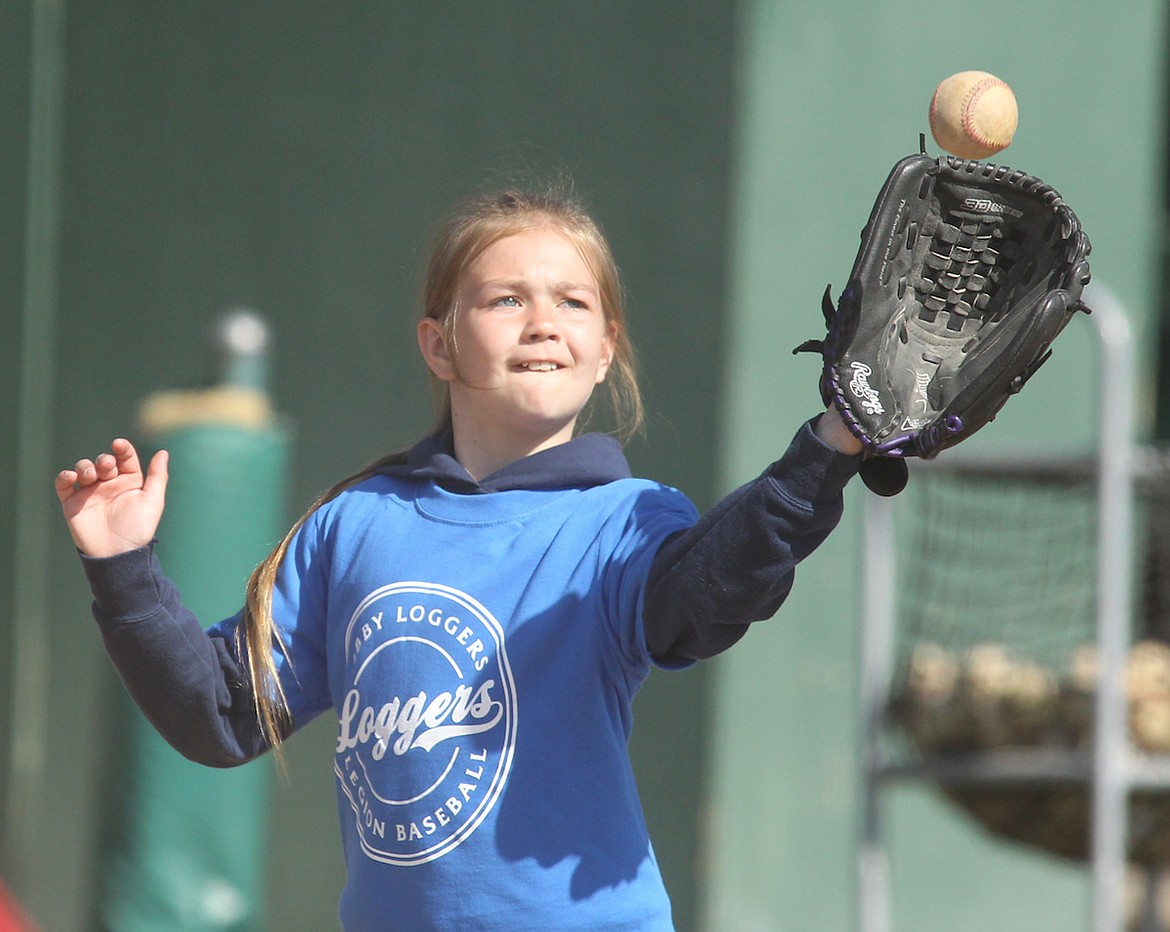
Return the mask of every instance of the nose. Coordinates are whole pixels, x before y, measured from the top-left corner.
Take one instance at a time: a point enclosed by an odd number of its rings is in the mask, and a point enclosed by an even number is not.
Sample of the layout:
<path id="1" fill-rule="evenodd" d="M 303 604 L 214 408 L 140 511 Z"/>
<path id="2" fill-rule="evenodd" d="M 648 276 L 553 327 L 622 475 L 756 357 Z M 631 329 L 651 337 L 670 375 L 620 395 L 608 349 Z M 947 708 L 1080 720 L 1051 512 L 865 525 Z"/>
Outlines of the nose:
<path id="1" fill-rule="evenodd" d="M 530 311 L 523 335 L 524 342 L 533 343 L 542 342 L 548 340 L 559 341 L 561 337 L 554 307 L 551 303 L 544 301 L 535 301 L 530 306 Z"/>

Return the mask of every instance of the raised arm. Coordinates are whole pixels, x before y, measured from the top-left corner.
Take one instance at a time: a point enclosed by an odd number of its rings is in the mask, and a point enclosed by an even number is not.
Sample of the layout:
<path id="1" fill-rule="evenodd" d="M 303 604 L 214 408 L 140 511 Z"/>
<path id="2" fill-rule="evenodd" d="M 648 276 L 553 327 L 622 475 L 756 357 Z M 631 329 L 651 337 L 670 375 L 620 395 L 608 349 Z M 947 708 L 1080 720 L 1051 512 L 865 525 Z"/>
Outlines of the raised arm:
<path id="1" fill-rule="evenodd" d="M 164 509 L 168 455 L 160 450 L 143 474 L 135 447 L 123 438 L 112 442 L 111 451 L 58 473 L 54 485 L 94 597 L 93 611 L 108 653 L 130 695 L 159 733 L 188 759 L 216 767 L 236 766 L 266 751 L 253 706 L 252 691 L 229 634 L 205 633 L 199 620 L 183 606 L 177 590 L 163 574 L 151 547 Z"/>
<path id="2" fill-rule="evenodd" d="M 161 450 L 153 456 L 146 473 L 142 472 L 137 451 L 127 439 L 119 438 L 111 443 L 111 452 L 99 455 L 95 460 L 80 459 L 73 469 L 62 470 L 55 478 L 55 489 L 74 543 L 83 554 L 92 557 L 109 557 L 145 546 L 153 540 L 164 509 L 167 480 L 167 452 Z"/>

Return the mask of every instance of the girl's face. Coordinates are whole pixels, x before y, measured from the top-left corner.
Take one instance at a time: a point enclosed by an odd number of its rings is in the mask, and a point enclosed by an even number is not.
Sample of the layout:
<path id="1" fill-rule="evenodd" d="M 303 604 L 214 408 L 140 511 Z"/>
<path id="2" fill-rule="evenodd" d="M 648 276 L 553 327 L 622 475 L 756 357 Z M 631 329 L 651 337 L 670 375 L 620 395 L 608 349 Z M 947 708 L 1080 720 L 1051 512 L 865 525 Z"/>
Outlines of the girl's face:
<path id="1" fill-rule="evenodd" d="M 486 248 L 466 269 L 460 280 L 453 346 L 446 345 L 439 323 L 428 318 L 420 324 L 420 343 L 431 370 L 449 384 L 452 415 L 457 431 L 462 427 L 491 432 L 493 439 L 518 444 L 525 454 L 567 441 L 595 386 L 604 380 L 613 356 L 613 328 L 606 319 L 595 277 L 573 242 L 551 227 L 506 236 Z"/>

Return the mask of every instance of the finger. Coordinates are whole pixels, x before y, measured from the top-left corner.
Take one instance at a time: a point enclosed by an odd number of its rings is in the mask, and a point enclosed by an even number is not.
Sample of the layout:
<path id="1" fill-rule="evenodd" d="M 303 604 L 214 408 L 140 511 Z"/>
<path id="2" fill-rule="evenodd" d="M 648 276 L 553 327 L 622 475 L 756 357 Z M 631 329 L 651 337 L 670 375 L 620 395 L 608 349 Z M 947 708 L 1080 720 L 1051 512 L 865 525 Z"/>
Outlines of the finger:
<path id="1" fill-rule="evenodd" d="M 99 480 L 104 481 L 114 478 L 118 475 L 118 463 L 114 456 L 108 453 L 103 453 L 98 456 L 94 463 L 96 473 Z"/>
<path id="2" fill-rule="evenodd" d="M 169 453 L 165 450 L 160 450 L 154 454 L 149 463 L 143 486 L 143 493 L 153 499 L 162 500 L 165 496 L 165 491 L 169 476 L 168 468 L 169 460 Z"/>
<path id="3" fill-rule="evenodd" d="M 93 461 L 88 459 L 82 459 L 77 462 L 74 468 L 77 484 L 82 487 L 92 484 L 97 481 L 97 473 Z"/>
<path id="4" fill-rule="evenodd" d="M 54 479 L 54 487 L 57 495 L 60 502 L 64 503 L 73 494 L 78 478 L 76 471 L 72 470 L 61 470 Z"/>
<path id="5" fill-rule="evenodd" d="M 111 449 L 117 463 L 119 473 L 136 473 L 141 471 L 138 454 L 132 443 L 124 438 L 117 438 L 111 444 Z"/>

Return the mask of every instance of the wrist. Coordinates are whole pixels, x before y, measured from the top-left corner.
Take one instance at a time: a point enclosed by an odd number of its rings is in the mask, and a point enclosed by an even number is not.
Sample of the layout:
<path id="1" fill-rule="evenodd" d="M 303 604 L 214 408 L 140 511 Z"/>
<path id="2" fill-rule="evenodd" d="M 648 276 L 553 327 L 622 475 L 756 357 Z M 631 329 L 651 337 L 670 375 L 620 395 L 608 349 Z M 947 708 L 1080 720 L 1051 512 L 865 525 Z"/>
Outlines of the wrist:
<path id="1" fill-rule="evenodd" d="M 860 440 L 847 428 L 835 407 L 830 405 L 818 420 L 815 426 L 815 432 L 821 440 L 841 453 L 848 455 L 857 455 L 862 452 L 863 446 Z"/>

